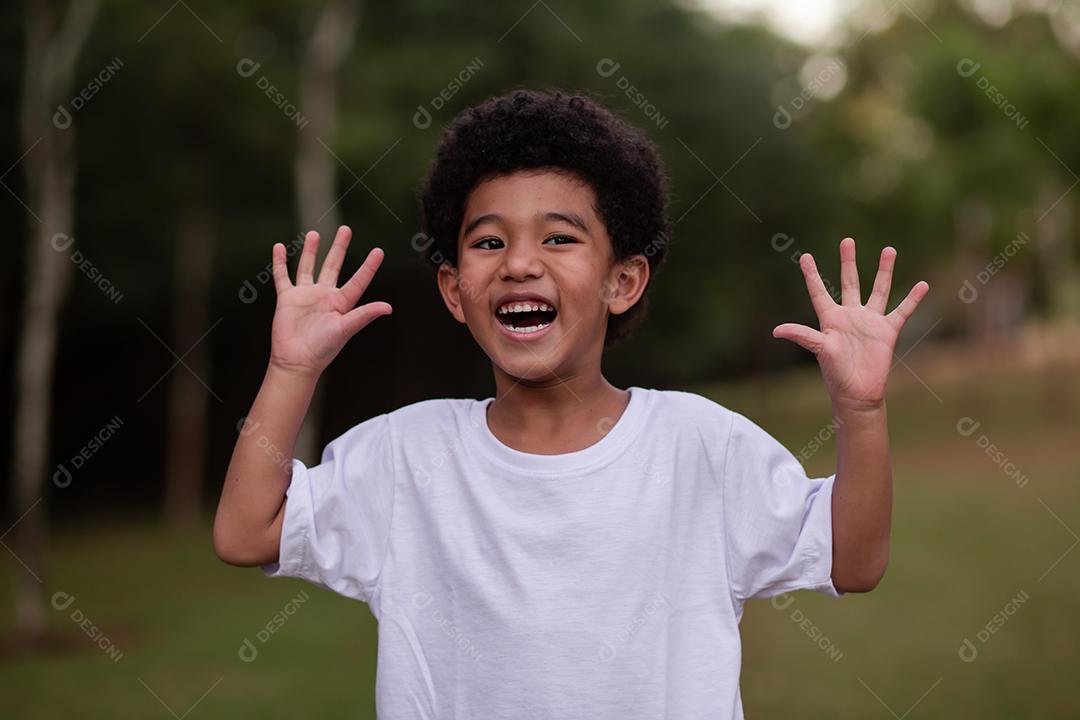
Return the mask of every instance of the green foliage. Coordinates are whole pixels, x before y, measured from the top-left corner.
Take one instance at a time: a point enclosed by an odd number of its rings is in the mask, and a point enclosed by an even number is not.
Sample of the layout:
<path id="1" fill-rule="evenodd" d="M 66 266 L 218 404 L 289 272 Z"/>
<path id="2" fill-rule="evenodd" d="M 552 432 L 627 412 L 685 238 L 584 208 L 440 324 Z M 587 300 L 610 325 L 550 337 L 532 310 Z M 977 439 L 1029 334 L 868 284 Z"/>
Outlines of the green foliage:
<path id="1" fill-rule="evenodd" d="M 325 139 L 338 162 L 339 208 L 357 234 L 346 265 L 354 267 L 376 243 L 388 254 L 369 295 L 392 302 L 396 314 L 347 347 L 329 372 L 331 382 L 350 389 L 329 400 L 327 426 L 336 432 L 371 412 L 434 396 L 482 396 L 491 390 L 490 370 L 469 334 L 447 314 L 412 239 L 418 227 L 415 191 L 428 166 L 441 128 L 466 106 L 515 87 L 558 87 L 592 93 L 644 128 L 660 146 L 672 179 L 673 250 L 654 283 L 649 312 L 637 335 L 605 358 L 605 370 L 616 384 L 674 385 L 813 359 L 800 349 L 770 336 L 775 324 L 815 321 L 795 257 L 812 251 L 824 276 L 838 284 L 838 242 L 849 234 L 857 239 L 864 287 L 869 288 L 880 248 L 891 244 L 900 251 L 891 305 L 918 280 L 949 276 L 960 250 L 957 217 L 982 217 L 989 227 L 981 254 L 989 259 L 1048 209 L 1043 183 L 1064 193 L 1080 165 L 1080 96 L 1075 87 L 1077 60 L 1062 49 L 1045 14 L 1020 14 L 1002 28 L 987 25 L 953 3 L 915 4 L 921 19 L 893 4 L 897 20 L 872 32 L 852 29 L 850 43 L 838 51 L 848 82 L 835 99 L 808 98 L 787 129 L 775 126 L 774 115 L 805 93 L 799 70 L 812 52 L 756 26 L 723 26 L 708 14 L 665 1 L 533 3 L 361 2 L 355 43 L 342 73 L 338 137 Z M 218 235 L 213 287 L 215 388 L 227 388 L 220 427 L 228 427 L 245 411 L 265 364 L 274 292 L 260 279 L 274 242 L 297 239 L 294 164 L 302 108 L 298 73 L 315 6 L 295 0 L 217 5 L 199 2 L 170 5 L 106 0 L 74 78 L 81 89 L 115 57 L 124 66 L 74 118 L 80 142 L 75 235 L 80 249 L 125 295 L 115 306 L 84 276 L 76 273 L 63 322 L 57 387 L 70 393 L 94 377 L 98 386 L 131 386 L 132 400 L 153 383 L 174 360 L 138 322 L 168 334 L 177 219 L 190 198 L 207 197 Z M 4 7 L 9 62 L 0 66 L 0 86 L 15 99 L 20 65 L 17 7 Z M 912 321 L 912 337 L 927 330 L 942 306 L 955 305 L 956 288 L 933 283 L 925 314 Z M 21 265 L 14 261 L 2 271 L 11 341 L 21 290 Z M 11 197 L 0 205 L 0 218 L 12 239 L 25 237 L 30 217 Z M 101 418 L 89 414 L 57 438 L 59 447 L 77 447 Z M 1021 129 L 978 84 L 984 75 L 1027 121 Z M 1030 247 L 1010 267 L 1042 282 Z M 17 102 L 0 108 L 0 127 L 15 129 Z M 1055 214 L 1075 211 L 1079 190 L 1066 194 Z M 964 57 L 981 65 L 970 78 L 956 72 Z M 165 395 L 156 391 L 143 407 L 163 412 Z M 254 304 L 239 298 L 246 282 L 260 291 Z M 20 169 L 4 178 L 22 196 Z M 430 126 L 413 123 L 420 107 L 430 112 Z M 247 76 L 237 69 L 247 59 L 260 65 Z M 376 389 L 351 379 L 381 377 Z M 86 345 L 123 351 L 86 354 Z M 10 147 L 8 167 L 25 149 Z M 866 5 L 883 16 L 889 3 Z M 227 458 L 228 441 L 211 450 Z"/>

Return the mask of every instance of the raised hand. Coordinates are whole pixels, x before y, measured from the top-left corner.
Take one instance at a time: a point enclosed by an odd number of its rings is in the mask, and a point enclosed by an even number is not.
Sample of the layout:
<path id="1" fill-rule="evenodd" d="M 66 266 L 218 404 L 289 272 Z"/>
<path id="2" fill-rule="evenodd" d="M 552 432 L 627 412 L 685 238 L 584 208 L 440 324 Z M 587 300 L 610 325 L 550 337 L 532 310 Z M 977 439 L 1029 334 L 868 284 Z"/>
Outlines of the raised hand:
<path id="1" fill-rule="evenodd" d="M 871 294 L 866 304 L 862 305 L 856 261 L 855 241 L 846 237 L 840 244 L 841 268 L 841 305 L 836 304 L 824 287 L 812 255 L 805 253 L 799 259 L 813 306 L 819 321 L 820 331 L 801 324 L 785 323 L 773 329 L 773 337 L 787 339 L 814 353 L 818 360 L 834 409 L 872 409 L 883 405 L 887 378 L 893 364 L 893 353 L 899 332 L 929 289 L 928 283 L 920 280 L 891 313 L 885 315 L 896 254 L 895 248 L 885 247 L 881 253 L 879 267 Z"/>
<path id="2" fill-rule="evenodd" d="M 337 288 L 337 281 L 352 234 L 346 225 L 338 229 L 333 245 L 324 260 L 317 282 L 313 276 L 319 241 L 318 232 L 307 232 L 298 265 L 295 286 L 290 280 L 286 264 L 286 252 L 283 243 L 273 245 L 273 271 L 277 300 L 272 327 L 271 364 L 280 369 L 318 377 L 352 336 L 380 315 L 390 314 L 393 310 L 387 302 L 373 302 L 354 307 L 365 291 L 382 261 L 384 254 L 380 248 L 373 248 L 361 266 L 341 288 Z"/>

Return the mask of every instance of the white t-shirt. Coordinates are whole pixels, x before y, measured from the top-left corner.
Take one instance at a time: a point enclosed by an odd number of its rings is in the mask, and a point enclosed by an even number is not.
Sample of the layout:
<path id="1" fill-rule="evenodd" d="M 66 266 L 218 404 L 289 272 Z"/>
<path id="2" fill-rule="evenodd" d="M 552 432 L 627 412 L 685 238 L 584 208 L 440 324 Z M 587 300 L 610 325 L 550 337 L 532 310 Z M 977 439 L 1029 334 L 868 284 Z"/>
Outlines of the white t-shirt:
<path id="1" fill-rule="evenodd" d="M 489 398 L 425 400 L 362 422 L 328 444 L 319 465 L 309 468 L 294 458 L 278 563 L 262 566 L 267 576 L 297 577 L 368 604 L 379 625 L 376 706 L 380 720 L 414 719 L 742 719 L 739 683 L 741 656 L 739 625 L 745 600 L 805 588 L 840 597 L 831 580 L 832 546 L 831 496 L 835 475 L 811 480 L 791 452 L 749 419 L 697 394 L 632 387 L 627 409 L 600 441 L 580 451 L 556 455 L 523 454 L 494 437 L 485 421 Z"/>

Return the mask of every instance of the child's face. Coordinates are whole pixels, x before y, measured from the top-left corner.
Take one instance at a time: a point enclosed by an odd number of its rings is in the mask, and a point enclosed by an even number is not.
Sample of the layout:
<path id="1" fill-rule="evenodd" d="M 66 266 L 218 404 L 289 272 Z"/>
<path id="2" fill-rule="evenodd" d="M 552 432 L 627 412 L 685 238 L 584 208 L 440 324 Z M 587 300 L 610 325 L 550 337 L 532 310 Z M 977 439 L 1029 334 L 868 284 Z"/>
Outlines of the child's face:
<path id="1" fill-rule="evenodd" d="M 621 263 L 615 263 L 612 243 L 594 207 L 596 200 L 592 187 L 571 175 L 547 170 L 520 171 L 480 183 L 467 198 L 458 245 L 457 270 L 445 265 L 439 271 L 439 287 L 450 311 L 458 321 L 464 323 L 498 369 L 516 380 L 557 383 L 599 367 L 609 313 L 621 314 L 634 305 L 648 282 L 648 264 L 641 254 Z M 499 313 L 508 304 L 546 305 L 554 309 L 519 313 Z M 512 293 L 528 297 L 509 298 Z"/>

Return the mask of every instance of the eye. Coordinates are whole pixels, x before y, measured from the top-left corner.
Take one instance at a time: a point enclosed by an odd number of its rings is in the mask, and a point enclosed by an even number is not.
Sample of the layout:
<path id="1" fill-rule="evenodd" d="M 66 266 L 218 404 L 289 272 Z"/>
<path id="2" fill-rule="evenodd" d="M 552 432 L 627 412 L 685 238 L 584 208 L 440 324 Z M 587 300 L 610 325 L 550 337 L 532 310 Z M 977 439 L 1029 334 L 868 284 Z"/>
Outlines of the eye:
<path id="1" fill-rule="evenodd" d="M 482 244 L 492 242 L 501 243 L 502 241 L 497 238 L 492 237 L 490 238 L 485 238 L 479 241 L 472 246 L 473 247 L 484 249 L 493 249 L 495 248 L 484 247 Z"/>
<path id="2" fill-rule="evenodd" d="M 546 239 L 545 242 L 549 240 L 560 240 L 567 241 L 564 243 L 557 243 L 560 244 L 565 244 L 578 243 L 579 241 L 571 236 L 563 235 L 555 235 Z"/>

